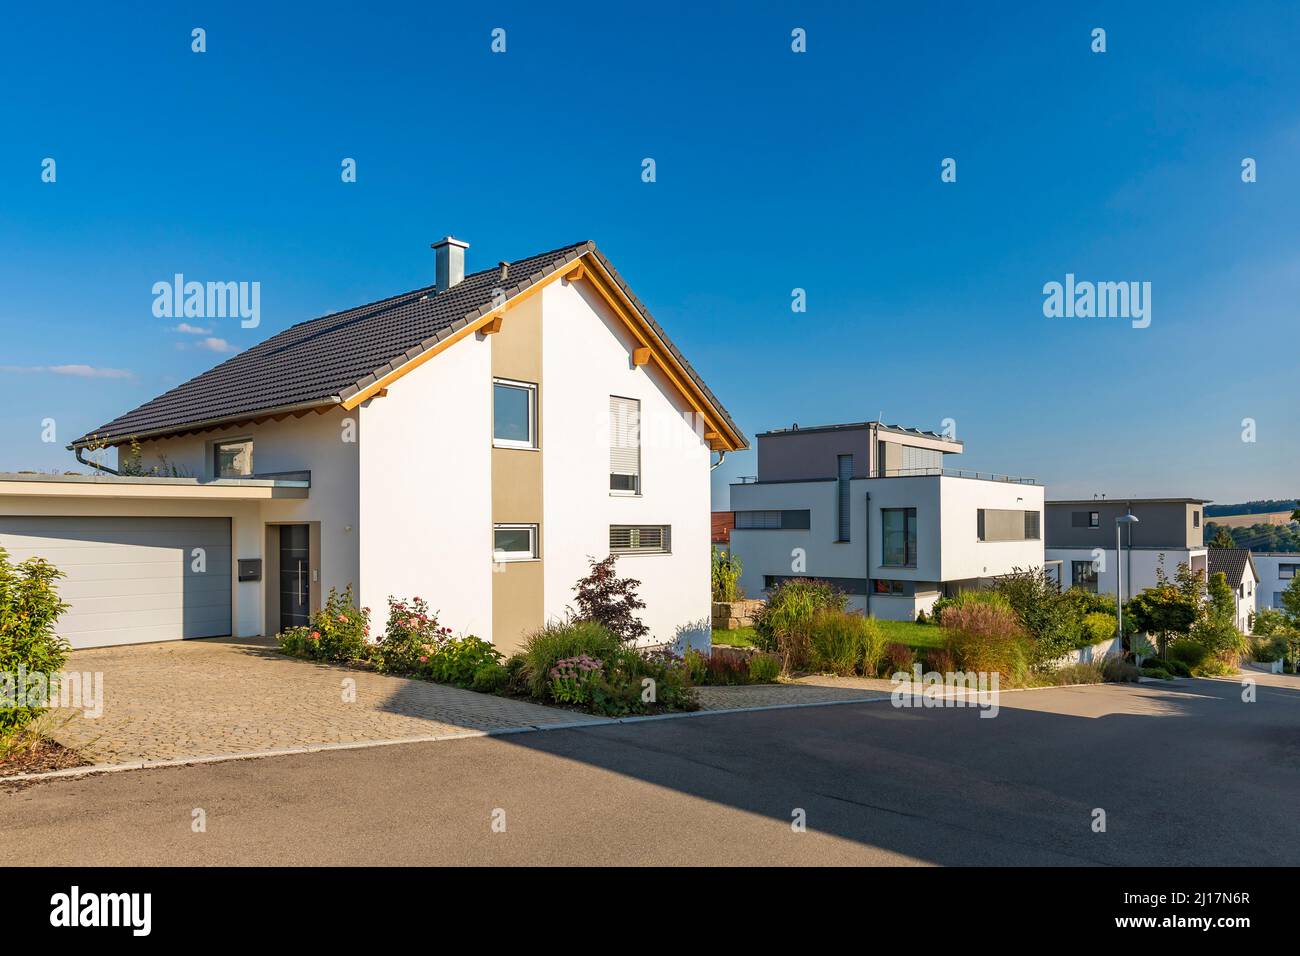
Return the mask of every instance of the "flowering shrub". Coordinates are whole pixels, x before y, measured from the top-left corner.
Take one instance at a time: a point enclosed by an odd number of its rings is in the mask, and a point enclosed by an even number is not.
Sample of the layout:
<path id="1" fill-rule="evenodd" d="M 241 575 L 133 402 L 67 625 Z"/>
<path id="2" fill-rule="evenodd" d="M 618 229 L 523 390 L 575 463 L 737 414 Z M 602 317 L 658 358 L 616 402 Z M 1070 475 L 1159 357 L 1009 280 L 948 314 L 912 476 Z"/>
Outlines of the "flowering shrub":
<path id="1" fill-rule="evenodd" d="M 372 648 L 368 640 L 370 609 L 356 607 L 352 587 L 349 583 L 342 594 L 331 588 L 324 606 L 313 616 L 311 624 L 289 629 L 277 635 L 277 640 L 283 653 L 315 660 L 337 662 L 364 661 L 370 659 Z"/>
<path id="2" fill-rule="evenodd" d="M 569 704 L 580 704 L 589 702 L 591 698 L 591 687 L 595 680 L 603 676 L 604 661 L 584 655 L 562 659 L 549 671 L 549 680 L 548 688 L 551 695 L 557 702 Z"/>
<path id="3" fill-rule="evenodd" d="M 421 670 L 451 636 L 451 629 L 440 625 L 435 612 L 431 613 L 426 602 L 418 596 L 407 601 L 388 596 L 389 615 L 384 639 L 378 645 L 377 652 L 380 669 L 389 673 L 405 674 Z"/>

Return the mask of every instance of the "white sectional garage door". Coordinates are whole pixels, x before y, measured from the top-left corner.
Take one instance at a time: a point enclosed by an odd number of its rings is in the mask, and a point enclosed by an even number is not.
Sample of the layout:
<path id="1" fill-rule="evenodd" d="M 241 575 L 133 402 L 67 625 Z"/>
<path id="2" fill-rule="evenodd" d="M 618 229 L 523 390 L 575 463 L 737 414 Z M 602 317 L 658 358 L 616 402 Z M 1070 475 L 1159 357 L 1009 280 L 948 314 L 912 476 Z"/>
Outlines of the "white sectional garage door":
<path id="1" fill-rule="evenodd" d="M 43 557 L 67 574 L 58 586 L 61 597 L 72 606 L 60 620 L 58 631 L 75 648 L 230 635 L 231 631 L 231 526 L 227 518 L 151 518 L 0 515 L 0 543 L 14 563 L 32 557 Z"/>

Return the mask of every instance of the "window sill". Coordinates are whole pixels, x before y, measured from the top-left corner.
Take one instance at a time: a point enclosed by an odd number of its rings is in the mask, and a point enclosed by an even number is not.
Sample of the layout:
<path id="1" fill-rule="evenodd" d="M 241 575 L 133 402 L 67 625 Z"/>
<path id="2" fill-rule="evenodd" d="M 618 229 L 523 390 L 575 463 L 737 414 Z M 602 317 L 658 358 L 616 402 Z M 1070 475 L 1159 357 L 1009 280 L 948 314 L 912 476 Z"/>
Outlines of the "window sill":
<path id="1" fill-rule="evenodd" d="M 640 498 L 644 496 L 639 492 L 631 492 L 615 491 L 611 490 L 609 493 L 609 497 L 618 498 Z"/>
<path id="2" fill-rule="evenodd" d="M 499 557 L 494 554 L 493 559 L 493 564 L 502 564 L 525 563 L 536 562 L 541 560 L 539 556 L 517 557 L 503 556 Z"/>
<path id="3" fill-rule="evenodd" d="M 672 551 L 648 550 L 611 550 L 610 553 L 621 557 L 650 556 L 670 556 Z"/>
<path id="4" fill-rule="evenodd" d="M 536 452 L 541 450 L 539 446 L 532 445 L 514 444 L 496 441 L 493 441 L 492 446 L 495 449 L 501 449 L 527 451 L 532 451 Z"/>

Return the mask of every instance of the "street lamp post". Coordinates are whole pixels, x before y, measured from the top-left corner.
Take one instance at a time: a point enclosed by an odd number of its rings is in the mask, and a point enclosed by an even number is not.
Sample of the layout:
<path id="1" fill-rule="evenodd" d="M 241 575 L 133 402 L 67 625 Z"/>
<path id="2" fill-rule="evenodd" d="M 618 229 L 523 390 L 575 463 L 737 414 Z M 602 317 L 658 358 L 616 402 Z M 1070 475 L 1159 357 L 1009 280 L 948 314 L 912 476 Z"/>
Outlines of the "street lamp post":
<path id="1" fill-rule="evenodd" d="M 1138 523 L 1139 519 L 1129 512 L 1116 518 L 1116 531 L 1117 537 L 1116 560 L 1117 590 L 1117 632 L 1120 637 L 1122 650 L 1124 633 L 1122 616 L 1123 594 L 1123 580 L 1122 575 L 1123 565 L 1121 551 L 1122 544 L 1121 533 L 1122 526 Z"/>

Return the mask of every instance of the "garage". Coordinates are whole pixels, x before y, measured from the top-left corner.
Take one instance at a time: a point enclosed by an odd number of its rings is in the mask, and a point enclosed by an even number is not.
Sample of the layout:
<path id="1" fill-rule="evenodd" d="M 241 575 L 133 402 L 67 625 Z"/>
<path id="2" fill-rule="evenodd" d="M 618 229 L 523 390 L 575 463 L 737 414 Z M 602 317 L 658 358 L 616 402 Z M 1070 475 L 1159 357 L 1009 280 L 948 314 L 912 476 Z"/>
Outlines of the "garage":
<path id="1" fill-rule="evenodd" d="M 43 557 L 67 575 L 59 584 L 60 595 L 72 606 L 59 621 L 58 631 L 75 648 L 92 647 L 231 635 L 232 608 L 231 575 L 232 547 L 230 518 L 36 515 L 0 516 L 0 543 L 15 564 L 32 557 Z"/>

